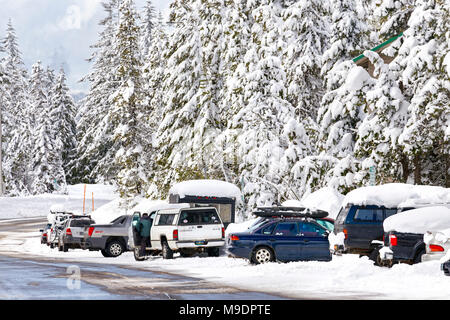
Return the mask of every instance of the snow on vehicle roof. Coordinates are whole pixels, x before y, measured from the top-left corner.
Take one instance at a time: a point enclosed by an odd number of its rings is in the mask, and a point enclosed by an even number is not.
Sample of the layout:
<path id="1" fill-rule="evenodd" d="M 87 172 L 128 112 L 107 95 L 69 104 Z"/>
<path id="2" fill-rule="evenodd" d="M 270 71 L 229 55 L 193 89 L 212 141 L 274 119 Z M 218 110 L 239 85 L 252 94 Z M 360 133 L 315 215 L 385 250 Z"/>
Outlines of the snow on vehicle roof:
<path id="1" fill-rule="evenodd" d="M 450 205 L 450 188 L 446 188 L 434 186 L 415 185 L 398 183 L 391 183 L 383 185 L 363 187 L 353 190 L 346 195 L 342 203 L 344 207 L 349 204 L 358 205 L 375 205 L 394 208 L 399 207 L 413 207 L 417 205 L 435 205 L 448 203 Z"/>
<path id="2" fill-rule="evenodd" d="M 329 187 L 324 187 L 303 197 L 301 201 L 297 200 L 287 200 L 282 203 L 282 206 L 291 207 L 305 207 L 313 210 L 315 209 L 322 210 L 328 212 L 328 217 L 335 219 L 341 207 L 341 204 L 344 198 L 344 196 L 337 191 Z"/>
<path id="3" fill-rule="evenodd" d="M 405 211 L 392 216 L 391 216 L 384 220 L 383 227 L 385 232 L 394 231 L 401 232 L 425 234 L 428 231 L 432 232 L 444 230 L 450 228 L 450 208 L 443 206 L 431 206 Z"/>
<path id="4" fill-rule="evenodd" d="M 158 200 L 144 199 L 137 204 L 132 210 L 134 211 L 132 212 L 150 213 L 154 211 L 166 209 L 188 208 L 190 204 L 183 203 L 171 204 L 164 200 Z"/>
<path id="5" fill-rule="evenodd" d="M 202 179 L 198 180 L 190 180 L 181 182 L 174 185 L 170 188 L 169 193 L 173 195 L 179 195 L 181 199 L 186 196 L 199 196 L 235 198 L 238 201 L 241 197 L 241 192 L 239 188 L 234 184 L 223 181 L 217 180 L 213 180 Z"/>

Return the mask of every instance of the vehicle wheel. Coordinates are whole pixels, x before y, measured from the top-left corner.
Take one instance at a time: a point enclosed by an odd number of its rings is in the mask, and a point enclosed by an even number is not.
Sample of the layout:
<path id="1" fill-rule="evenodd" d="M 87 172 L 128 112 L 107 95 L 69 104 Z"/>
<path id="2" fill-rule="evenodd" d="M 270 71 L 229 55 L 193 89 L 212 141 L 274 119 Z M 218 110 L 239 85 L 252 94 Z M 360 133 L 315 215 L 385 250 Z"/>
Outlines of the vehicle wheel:
<path id="1" fill-rule="evenodd" d="M 379 253 L 380 249 L 379 246 L 378 248 L 374 248 L 371 252 L 369 256 L 369 259 L 373 261 L 374 261 L 374 265 L 379 266 L 384 266 L 386 262 L 382 260 Z"/>
<path id="2" fill-rule="evenodd" d="M 424 249 L 420 249 L 413 261 L 414 264 L 422 262 L 421 257 L 422 259 L 422 255 L 424 255 L 426 253 Z"/>
<path id="3" fill-rule="evenodd" d="M 252 260 L 255 264 L 261 264 L 274 261 L 274 256 L 271 250 L 267 247 L 259 247 L 259 248 L 253 251 Z"/>
<path id="4" fill-rule="evenodd" d="M 162 254 L 164 259 L 172 259 L 173 257 L 173 252 L 170 248 L 167 242 L 168 241 L 163 241 L 162 244 Z"/>
<path id="5" fill-rule="evenodd" d="M 181 249 L 180 252 L 180 256 L 183 257 L 191 257 L 195 254 L 192 251 L 186 250 Z"/>
<path id="6" fill-rule="evenodd" d="M 110 257 L 106 251 L 107 250 L 103 250 L 102 248 L 101 252 L 104 257 Z"/>
<path id="7" fill-rule="evenodd" d="M 143 257 L 140 256 L 140 248 L 134 248 L 134 257 L 136 261 L 142 261 L 146 260 L 146 257 L 145 256 Z"/>
<path id="8" fill-rule="evenodd" d="M 207 253 L 209 257 L 219 257 L 219 252 L 220 254 L 219 247 L 212 247 L 214 248 L 209 248 L 207 249 Z"/>
<path id="9" fill-rule="evenodd" d="M 106 247 L 106 252 L 107 252 L 109 257 L 117 257 L 121 255 L 124 251 L 124 247 L 120 241 L 116 240 L 113 240 L 109 242 Z"/>

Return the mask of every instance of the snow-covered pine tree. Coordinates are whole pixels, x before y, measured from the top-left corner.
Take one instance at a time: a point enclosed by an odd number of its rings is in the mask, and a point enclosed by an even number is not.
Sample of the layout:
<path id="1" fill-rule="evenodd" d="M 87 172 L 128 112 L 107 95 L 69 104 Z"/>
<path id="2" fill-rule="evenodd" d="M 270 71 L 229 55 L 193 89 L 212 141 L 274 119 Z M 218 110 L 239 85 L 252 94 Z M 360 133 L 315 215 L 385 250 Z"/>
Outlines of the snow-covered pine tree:
<path id="1" fill-rule="evenodd" d="M 163 84 L 167 69 L 166 68 L 167 61 L 164 56 L 166 50 L 168 46 L 168 36 L 165 29 L 165 25 L 161 12 L 159 12 L 157 21 L 155 23 L 152 30 L 151 41 L 147 56 L 144 57 L 144 65 L 142 73 L 144 84 L 144 92 L 145 92 L 143 104 L 148 106 L 147 124 L 148 130 L 147 136 L 150 142 L 147 144 L 148 152 L 148 156 L 146 162 L 149 174 L 149 179 L 146 194 L 147 196 L 158 195 L 156 184 L 152 182 L 156 171 L 158 170 L 156 166 L 155 155 L 158 151 L 155 147 L 156 131 L 164 116 L 162 113 L 164 97 Z"/>
<path id="2" fill-rule="evenodd" d="M 450 149 L 448 135 L 449 135 L 450 111 L 449 102 L 450 98 L 449 87 L 450 82 L 449 65 L 450 42 L 448 17 L 450 13 L 450 4 L 446 1 L 425 1 L 418 1 L 408 23 L 409 28 L 404 32 L 404 40 L 393 63 L 400 78 L 405 96 L 410 97 L 409 118 L 405 129 L 400 138 L 406 154 L 411 160 L 411 169 L 414 183 L 421 184 L 443 185 L 449 187 L 450 183 Z"/>
<path id="3" fill-rule="evenodd" d="M 55 83 L 51 91 L 51 106 L 54 115 L 53 124 L 56 135 L 57 145 L 62 146 L 61 153 L 63 164 L 67 182 L 72 182 L 72 174 L 70 173 L 71 165 L 75 160 L 76 144 L 76 125 L 75 121 L 76 109 L 75 103 L 69 92 L 66 82 L 66 78 L 64 70 L 61 68 L 56 78 Z"/>
<path id="4" fill-rule="evenodd" d="M 6 37 L 1 42 L 1 47 L 3 48 L 5 55 L 3 64 L 4 64 L 5 73 L 8 74 L 9 81 L 5 83 L 3 88 L 4 92 L 8 92 L 9 96 L 14 98 L 4 101 L 3 120 L 3 133 L 4 147 L 7 148 L 7 145 L 17 127 L 20 127 L 20 121 L 27 103 L 27 74 L 23 60 L 18 46 L 16 33 L 11 20 L 9 20 L 6 32 Z"/>
<path id="5" fill-rule="evenodd" d="M 48 192 L 52 192 L 60 188 L 64 190 L 66 186 L 65 174 L 61 154 L 62 147 L 61 143 L 56 136 L 57 134 L 52 122 L 57 118 L 56 110 L 52 108 L 49 102 L 47 89 L 45 86 L 47 83 L 47 74 L 42 67 L 41 63 L 38 62 L 32 66 L 32 71 L 30 79 L 30 98 L 32 103 L 30 112 L 33 116 L 32 129 L 32 143 L 30 167 L 32 178 L 30 185 L 30 191 L 34 194 L 38 194 Z"/>
<path id="6" fill-rule="evenodd" d="M 386 40 L 399 34 L 408 28 L 408 21 L 416 5 L 417 0 L 374 0 L 372 19 L 375 23 L 375 25 L 379 31 L 379 38 Z"/>
<path id="7" fill-rule="evenodd" d="M 406 182 L 407 176 L 401 175 L 408 170 L 402 167 L 406 165 L 407 161 L 404 157 L 402 149 L 398 142 L 398 138 L 404 128 L 406 121 L 408 104 L 401 92 L 399 88 L 394 74 L 389 67 L 377 53 L 366 50 L 363 55 L 369 59 L 374 68 L 374 75 L 377 79 L 374 88 L 366 93 L 367 99 L 366 111 L 367 115 L 361 124 L 357 127 L 358 132 L 357 141 L 355 145 L 355 156 L 361 160 L 361 170 L 366 172 L 366 183 L 369 175 L 369 168 L 373 165 L 376 169 L 376 183 L 380 184 L 401 181 Z"/>
<path id="8" fill-rule="evenodd" d="M 244 88 L 246 84 L 246 63 L 243 59 L 251 39 L 250 22 L 246 8 L 247 1 L 243 0 L 230 0 L 225 2 L 225 7 L 223 21 L 223 41 L 222 66 L 221 70 L 224 80 L 220 94 L 220 108 L 222 117 L 221 122 L 226 126 L 216 140 L 216 146 L 221 149 L 220 153 L 223 157 L 218 161 L 221 165 L 224 179 L 235 184 L 240 184 L 240 171 L 241 155 L 238 154 L 239 150 L 238 138 L 241 132 L 242 124 L 239 117 L 235 117 L 245 105 L 244 92 Z"/>
<path id="9" fill-rule="evenodd" d="M 370 43 L 368 40 L 369 27 L 366 20 L 362 20 L 359 12 L 364 11 L 359 0 L 337 0 L 330 3 L 329 13 L 331 16 L 329 46 L 324 52 L 322 56 L 322 64 L 321 73 L 324 79 L 324 84 L 327 91 L 335 90 L 342 84 L 344 80 L 339 73 L 335 74 L 332 68 L 343 62 L 350 60 L 355 57 L 364 50 L 370 47 Z"/>
<path id="10" fill-rule="evenodd" d="M 286 75 L 283 69 L 280 54 L 283 50 L 285 45 L 280 34 L 281 19 L 280 14 L 282 7 L 280 2 L 264 1 L 247 3 L 248 16 L 251 26 L 250 41 L 246 52 L 243 58 L 245 69 L 242 92 L 243 98 L 242 108 L 236 113 L 231 121 L 239 129 L 238 144 L 238 154 L 242 156 L 241 171 L 241 178 L 248 208 L 264 205 L 270 205 L 278 202 L 286 195 L 286 191 L 281 183 L 283 177 L 286 173 L 283 169 L 281 160 L 287 147 L 287 141 L 283 139 L 282 133 L 285 127 L 295 116 L 295 109 L 287 99 Z"/>
<path id="11" fill-rule="evenodd" d="M 130 207 L 135 196 L 143 193 L 147 180 L 146 162 L 143 156 L 147 153 L 146 146 L 152 144 L 151 137 L 147 135 L 148 108 L 143 103 L 142 59 L 139 46 L 140 34 L 138 23 L 138 18 L 133 0 L 123 0 L 119 7 L 119 24 L 114 44 L 118 59 L 118 64 L 114 71 L 114 77 L 118 83 L 118 87 L 110 98 L 111 106 L 107 117 L 114 128 L 112 149 L 115 153 L 114 161 L 119 170 L 117 178 L 118 190 L 125 206 Z"/>
<path id="12" fill-rule="evenodd" d="M 220 0 L 208 3 L 202 0 L 179 0 L 171 3 L 170 23 L 174 26 L 166 56 L 167 62 L 167 74 L 163 85 L 164 97 L 163 110 L 164 118 L 157 131 L 157 142 L 159 149 L 157 156 L 158 172 L 156 179 L 160 194 L 164 196 L 173 182 L 193 178 L 205 178 L 209 171 L 206 167 L 212 162 L 208 159 L 201 159 L 215 154 L 208 155 L 207 148 L 216 131 L 218 124 L 214 118 L 217 114 L 216 105 L 213 99 L 216 88 L 210 87 L 208 103 L 204 105 L 200 100 L 204 98 L 200 93 L 204 84 L 207 86 L 211 84 L 211 80 L 216 76 L 213 65 L 206 65 L 206 58 L 217 58 L 214 52 L 216 43 L 206 38 L 205 30 L 213 30 L 221 27 L 217 23 L 217 16 L 209 16 L 207 21 L 203 21 L 206 12 L 210 10 L 220 10 Z M 208 22 L 212 23 L 211 27 L 206 26 Z M 214 34 L 215 41 L 219 35 Z"/>
<path id="13" fill-rule="evenodd" d="M 156 26 L 157 22 L 155 21 L 157 17 L 156 16 L 156 12 L 151 0 L 147 0 L 145 5 L 143 9 L 142 21 L 141 30 L 142 28 L 140 42 L 141 52 L 142 56 L 146 58 L 151 50 L 152 42 L 155 33 L 154 29 Z"/>
<path id="14" fill-rule="evenodd" d="M 118 58 L 114 48 L 114 40 L 118 23 L 118 0 L 111 0 L 102 3 L 107 16 L 98 23 L 104 28 L 100 33 L 98 41 L 91 47 L 96 50 L 88 60 L 93 63 L 92 70 L 83 80 L 89 82 L 90 87 L 87 96 L 81 101 L 79 111 L 77 115 L 78 120 L 77 125 L 77 160 L 71 170 L 83 182 L 111 182 L 116 177 L 118 169 L 114 164 L 115 153 L 110 151 L 113 144 L 112 137 L 113 128 L 107 117 L 110 106 L 108 99 L 117 88 L 118 84 L 113 72 L 118 64 Z"/>
<path id="15" fill-rule="evenodd" d="M 324 91 L 322 78 L 320 72 L 322 65 L 321 59 L 322 55 L 327 48 L 329 36 L 329 26 L 326 17 L 326 10 L 325 3 L 320 0 L 313 0 L 311 1 L 296 1 L 283 10 L 282 14 L 283 20 L 283 35 L 286 46 L 282 48 L 283 60 L 283 64 L 287 74 L 286 85 L 288 89 L 288 94 L 287 99 L 297 110 L 302 119 L 315 119 Z"/>

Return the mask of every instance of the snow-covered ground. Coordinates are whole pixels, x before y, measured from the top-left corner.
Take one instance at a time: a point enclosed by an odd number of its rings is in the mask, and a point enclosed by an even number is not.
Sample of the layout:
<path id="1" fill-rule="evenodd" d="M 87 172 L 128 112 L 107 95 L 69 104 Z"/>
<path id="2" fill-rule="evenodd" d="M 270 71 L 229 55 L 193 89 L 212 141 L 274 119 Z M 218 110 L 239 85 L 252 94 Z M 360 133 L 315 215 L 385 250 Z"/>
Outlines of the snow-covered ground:
<path id="1" fill-rule="evenodd" d="M 361 258 L 357 255 L 349 254 L 341 256 L 333 256 L 332 262 L 309 262 L 271 263 L 264 265 L 250 265 L 247 260 L 231 258 L 227 256 L 182 258 L 176 255 L 174 260 L 165 260 L 160 257 L 154 257 L 142 262 L 135 261 L 132 253 L 128 252 L 117 258 L 104 258 L 100 253 L 81 250 L 71 250 L 65 253 L 40 244 L 39 231 L 30 232 L 3 232 L 0 241 L 0 251 L 20 254 L 75 261 L 108 264 L 117 264 L 196 277 L 239 288 L 281 294 L 294 298 L 385 299 L 450 299 L 450 277 L 446 277 L 440 269 L 440 261 L 431 261 L 414 265 L 398 264 L 389 269 L 374 266 L 372 261 L 365 257 Z M 16 212 L 15 218 L 24 216 L 24 209 L 28 210 L 25 216 L 31 217 L 47 204 L 48 209 L 54 201 L 77 202 L 82 198 L 82 186 L 75 186 L 66 198 L 54 195 L 37 197 L 22 202 L 17 199 L 2 198 L 1 212 Z M 101 207 L 93 215 L 107 220 L 123 213 L 118 207 L 113 189 L 104 193 L 103 199 L 109 198 L 113 200 Z M 254 220 L 250 220 L 240 224 L 229 224 L 227 233 L 245 230 Z M 164 205 L 161 201 L 154 202 L 146 200 L 140 204 L 143 209 L 156 205 Z M 11 211 L 11 205 L 20 204 L 20 210 Z M 5 208 L 5 203 L 9 208 Z"/>
<path id="2" fill-rule="evenodd" d="M 0 197 L 0 219 L 5 219 L 29 217 L 46 216 L 49 212 L 51 207 L 55 205 L 63 206 L 66 210 L 80 215 L 83 211 L 84 184 L 76 184 L 78 185 L 68 186 L 68 195 L 54 194 L 46 194 L 34 196 L 18 197 Z M 105 185 L 98 185 L 86 184 L 85 209 L 85 213 L 91 214 L 92 210 L 92 195 L 94 199 L 94 210 L 110 202 L 117 197 L 113 186 Z"/>
<path id="3" fill-rule="evenodd" d="M 160 257 L 154 257 L 146 261 L 140 262 L 135 261 L 132 253 L 128 252 L 117 258 L 105 258 L 98 252 L 92 252 L 81 250 L 71 250 L 65 253 L 40 244 L 38 231 L 22 234 L 10 233 L 7 238 L 0 240 L 1 251 L 18 252 L 23 254 L 85 262 L 108 264 L 118 264 L 202 278 L 211 281 L 244 289 L 276 293 L 296 298 L 383 299 L 450 299 L 450 277 L 446 277 L 440 269 L 440 261 L 424 262 L 413 266 L 404 264 L 394 265 L 391 269 L 374 266 L 372 261 L 365 257 L 361 258 L 357 255 L 349 254 L 341 256 L 333 256 L 332 262 L 307 262 L 271 263 L 264 265 L 251 265 L 245 260 L 222 256 L 217 258 L 203 257 L 182 258 L 176 255 L 174 260 L 165 260 Z"/>

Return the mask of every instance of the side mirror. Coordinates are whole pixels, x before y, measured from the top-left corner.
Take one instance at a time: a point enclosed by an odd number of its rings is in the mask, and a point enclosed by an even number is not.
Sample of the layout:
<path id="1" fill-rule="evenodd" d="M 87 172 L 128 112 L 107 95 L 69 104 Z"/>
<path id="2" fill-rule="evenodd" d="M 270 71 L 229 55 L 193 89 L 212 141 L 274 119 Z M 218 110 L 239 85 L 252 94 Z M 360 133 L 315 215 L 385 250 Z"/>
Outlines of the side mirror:
<path id="1" fill-rule="evenodd" d="M 42 233 L 42 232 L 45 230 L 41 229 L 38 231 Z"/>

